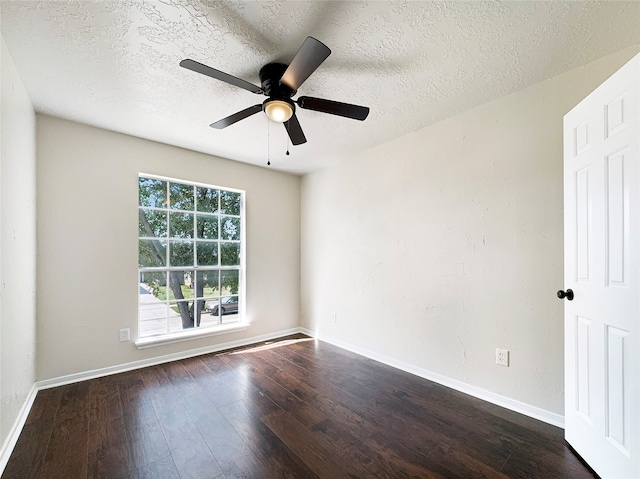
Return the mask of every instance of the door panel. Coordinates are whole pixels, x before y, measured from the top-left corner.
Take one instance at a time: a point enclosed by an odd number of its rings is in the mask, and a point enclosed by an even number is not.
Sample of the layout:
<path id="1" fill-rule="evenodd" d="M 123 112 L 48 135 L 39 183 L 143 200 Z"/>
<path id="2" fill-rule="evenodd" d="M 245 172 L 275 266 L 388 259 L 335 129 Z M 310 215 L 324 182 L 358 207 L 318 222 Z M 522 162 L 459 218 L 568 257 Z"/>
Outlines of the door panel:
<path id="1" fill-rule="evenodd" d="M 576 408 L 590 423 L 590 389 L 589 385 L 590 371 L 589 356 L 590 350 L 589 346 L 590 340 L 590 329 L 591 321 L 589 319 L 577 316 L 577 356 L 576 360 L 577 372 L 577 404 Z"/>
<path id="2" fill-rule="evenodd" d="M 629 166 L 625 169 L 625 149 L 610 156 L 606 160 L 606 193 L 605 197 L 607 217 L 607 244 L 606 269 L 607 285 L 611 287 L 628 287 L 625 280 L 625 275 L 629 267 L 628 262 L 629 254 L 628 250 L 629 214 L 629 179 L 626 174 Z"/>
<path id="3" fill-rule="evenodd" d="M 574 290 L 574 301 L 565 301 L 565 438 L 602 478 L 640 478 L 640 468 L 640 169 L 639 165 L 640 117 L 640 54 L 626 65 L 566 115 L 564 123 L 565 227 L 565 287 Z"/>
<path id="4" fill-rule="evenodd" d="M 591 165 L 589 165 L 576 172 L 575 178 L 576 198 L 576 213 L 575 217 L 577 230 L 576 239 L 576 253 L 577 257 L 576 266 L 576 276 L 578 282 L 589 282 L 590 278 L 590 265 L 591 261 L 590 254 L 593 252 L 591 227 L 592 223 L 592 208 L 591 204 L 592 200 L 591 195 L 593 189 L 590 184 L 591 176 Z"/>
<path id="5" fill-rule="evenodd" d="M 630 431 L 627 418 L 629 414 L 629 402 L 628 393 L 624 387 L 626 380 L 624 372 L 624 364 L 630 360 L 625 357 L 625 340 L 628 336 L 628 332 L 620 329 L 608 326 L 606 330 L 607 342 L 606 354 L 607 374 L 606 380 L 607 384 L 606 421 L 606 436 L 627 456 L 631 456 L 628 447 L 630 440 Z"/>

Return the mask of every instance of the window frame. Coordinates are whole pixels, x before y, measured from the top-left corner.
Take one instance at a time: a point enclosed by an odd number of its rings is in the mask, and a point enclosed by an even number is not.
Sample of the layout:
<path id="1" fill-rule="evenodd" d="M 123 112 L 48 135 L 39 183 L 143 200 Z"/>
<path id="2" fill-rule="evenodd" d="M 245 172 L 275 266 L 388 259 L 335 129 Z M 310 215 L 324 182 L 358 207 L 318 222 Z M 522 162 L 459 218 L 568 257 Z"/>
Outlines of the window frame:
<path id="1" fill-rule="evenodd" d="M 161 237 L 140 236 L 140 230 L 138 225 L 137 243 L 138 247 L 138 283 L 143 273 L 182 271 L 191 271 L 194 278 L 199 271 L 218 271 L 220 275 L 225 271 L 238 271 L 238 316 L 236 321 L 224 323 L 219 315 L 220 323 L 206 326 L 201 325 L 175 331 L 167 331 L 163 333 L 141 336 L 141 309 L 140 294 L 138 294 L 137 319 L 137 339 L 134 344 L 140 349 L 153 346 L 243 330 L 249 326 L 246 320 L 246 191 L 244 190 L 148 173 L 139 172 L 137 176 L 137 204 L 138 218 L 140 209 L 164 212 L 167 216 L 166 235 Z M 220 213 L 221 205 L 218 204 L 216 213 L 197 211 L 197 198 L 194 194 L 192 210 L 171 209 L 171 184 L 177 184 L 239 194 L 239 215 Z M 193 214 L 193 235 L 184 239 L 193 245 L 193 263 L 189 266 L 170 266 L 170 242 L 183 239 L 171 237 L 171 213 Z M 167 203 L 165 208 L 144 206 L 140 204 L 140 182 L 141 178 L 167 182 Z M 153 239 L 165 241 L 166 254 L 163 266 L 140 266 L 140 241 Z M 215 216 L 218 220 L 218 230 L 216 239 L 197 238 L 198 214 Z M 197 250 L 198 242 L 218 243 L 217 265 L 198 265 Z M 239 245 L 238 265 L 222 265 L 222 243 L 235 243 Z M 223 240 L 223 218 L 235 218 L 239 220 L 240 232 L 239 239 Z M 208 301 L 206 295 L 201 298 L 197 298 L 194 291 L 194 297 L 190 299 L 185 298 L 186 303 L 204 300 L 202 314 L 207 314 L 204 309 Z M 218 278 L 218 305 L 225 297 L 237 295 L 223 295 L 220 276 Z M 168 291 L 164 302 L 169 308 L 172 303 Z M 218 192 L 218 203 L 222 198 Z"/>

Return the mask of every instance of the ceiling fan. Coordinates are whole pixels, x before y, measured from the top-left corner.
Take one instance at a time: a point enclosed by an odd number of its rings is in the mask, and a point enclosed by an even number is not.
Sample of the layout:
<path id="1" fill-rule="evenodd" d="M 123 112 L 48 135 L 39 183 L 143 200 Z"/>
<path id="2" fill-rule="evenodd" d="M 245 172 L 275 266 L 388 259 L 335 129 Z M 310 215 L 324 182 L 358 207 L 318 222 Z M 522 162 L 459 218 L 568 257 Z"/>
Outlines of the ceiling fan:
<path id="1" fill-rule="evenodd" d="M 262 94 L 268 97 L 263 103 L 254 105 L 211 124 L 213 128 L 222 129 L 263 110 L 272 121 L 283 123 L 293 145 L 300 145 L 307 141 L 295 113 L 295 104 L 302 108 L 364 121 L 369 113 L 369 108 L 320 98 L 301 96 L 294 100 L 292 98 L 303 83 L 322 63 L 332 51 L 320 41 L 312 37 L 307 37 L 289 65 L 278 63 L 270 63 L 263 66 L 259 72 L 261 87 L 190 59 L 181 60 L 180 66 L 249 91 L 256 94 Z"/>

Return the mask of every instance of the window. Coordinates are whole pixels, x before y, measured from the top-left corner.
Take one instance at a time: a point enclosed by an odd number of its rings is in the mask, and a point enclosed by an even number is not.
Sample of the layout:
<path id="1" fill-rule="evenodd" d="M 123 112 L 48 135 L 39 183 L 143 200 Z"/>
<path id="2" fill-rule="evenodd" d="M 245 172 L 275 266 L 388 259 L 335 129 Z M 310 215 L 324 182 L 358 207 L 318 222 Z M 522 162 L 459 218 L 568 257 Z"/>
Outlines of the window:
<path id="1" fill-rule="evenodd" d="M 140 175 L 139 183 L 139 338 L 179 333 L 200 328 L 210 328 L 239 321 L 242 316 L 244 235 L 244 192 L 165 178 Z"/>

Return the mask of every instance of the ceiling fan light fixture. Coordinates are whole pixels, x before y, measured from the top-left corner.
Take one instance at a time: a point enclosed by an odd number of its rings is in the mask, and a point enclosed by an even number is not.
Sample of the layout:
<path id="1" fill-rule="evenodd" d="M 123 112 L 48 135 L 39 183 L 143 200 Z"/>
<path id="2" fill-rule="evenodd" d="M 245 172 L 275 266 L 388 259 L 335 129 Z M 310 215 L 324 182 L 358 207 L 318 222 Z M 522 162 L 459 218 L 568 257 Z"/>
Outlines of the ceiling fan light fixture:
<path id="1" fill-rule="evenodd" d="M 275 122 L 279 123 L 283 123 L 289 120 L 292 116 L 294 112 L 293 105 L 286 101 L 282 100 L 270 100 L 266 102 L 265 101 L 264 110 L 269 119 Z"/>

